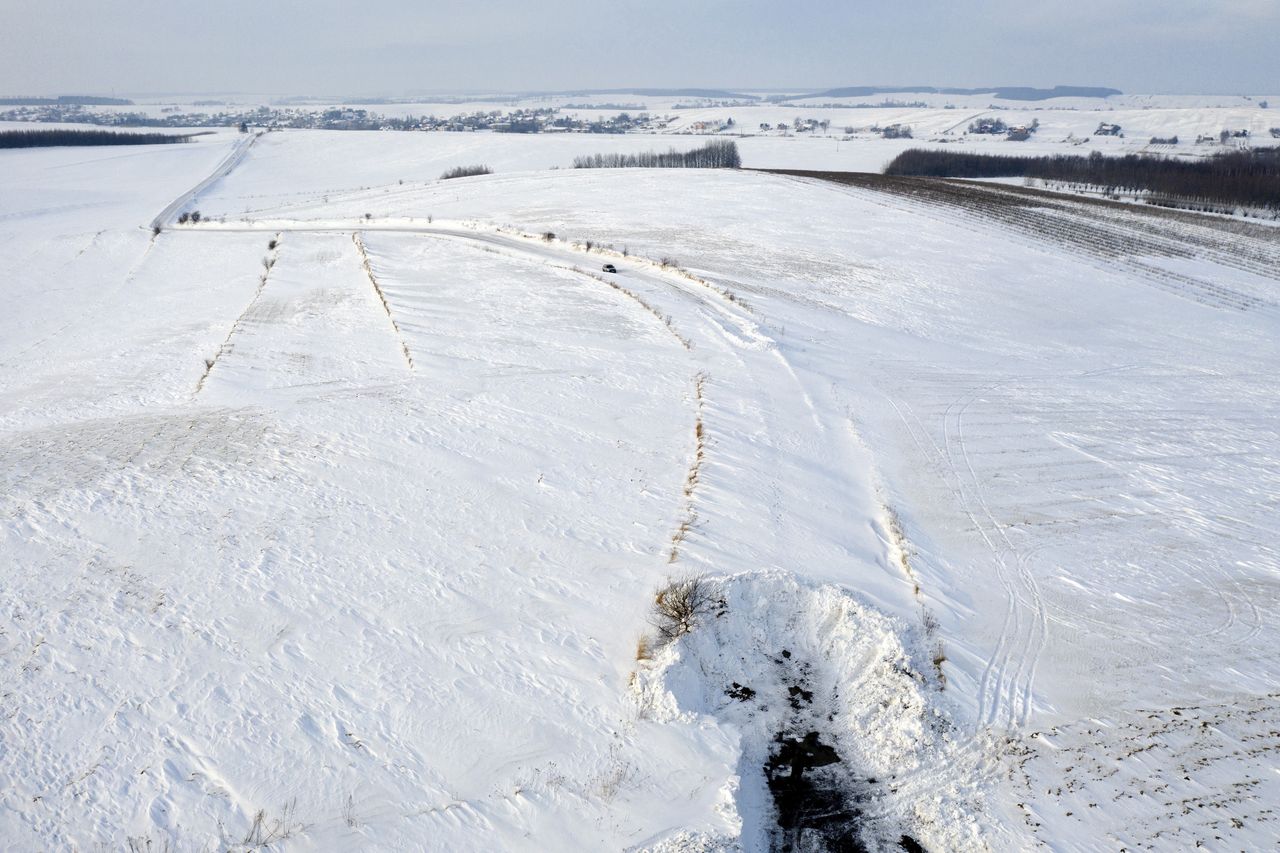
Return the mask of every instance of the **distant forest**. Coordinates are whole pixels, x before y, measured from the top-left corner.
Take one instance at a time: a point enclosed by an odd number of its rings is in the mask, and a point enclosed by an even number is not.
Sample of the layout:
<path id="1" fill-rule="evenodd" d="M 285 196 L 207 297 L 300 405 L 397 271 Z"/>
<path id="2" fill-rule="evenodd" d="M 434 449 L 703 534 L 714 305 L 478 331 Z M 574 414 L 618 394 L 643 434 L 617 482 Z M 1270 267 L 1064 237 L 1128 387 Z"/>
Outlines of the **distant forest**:
<path id="1" fill-rule="evenodd" d="M 618 153 L 587 155 L 574 158 L 573 168 L 727 168 L 736 169 L 741 167 L 741 161 L 736 142 L 729 140 L 714 140 L 701 147 L 684 152 L 672 149 L 667 152 Z"/>
<path id="2" fill-rule="evenodd" d="M 884 169 L 887 175 L 971 178 L 1024 177 L 1075 184 L 1110 192 L 1149 192 L 1151 201 L 1229 205 L 1280 210 L 1280 148 L 1231 151 L 1198 160 L 1184 160 L 1137 154 L 1109 157 L 1096 152 L 1087 157 L 1066 155 L 1027 157 L 913 149 L 899 155 Z"/>
<path id="3" fill-rule="evenodd" d="M 133 105 L 133 101 L 126 99 L 98 96 L 68 95 L 55 98 L 33 97 L 0 97 L 0 106 L 81 105 L 111 105 L 118 106 Z"/>
<path id="4" fill-rule="evenodd" d="M 173 135 L 154 133 L 132 133 L 92 130 L 25 130 L 0 132 L 0 149 L 37 147 L 166 144 L 189 142 L 190 137 L 185 135 Z"/>
<path id="5" fill-rule="evenodd" d="M 828 90 L 800 97 L 864 97 L 878 94 L 899 93 L 926 93 L 950 95 L 972 95 L 989 94 L 998 99 L 1011 100 L 1034 101 L 1063 97 L 1104 98 L 1123 93 L 1119 90 L 1105 87 L 1055 86 L 1050 89 L 1013 86 L 1000 86 L 981 88 L 943 88 L 923 86 L 883 86 L 879 87 L 848 87 Z"/>

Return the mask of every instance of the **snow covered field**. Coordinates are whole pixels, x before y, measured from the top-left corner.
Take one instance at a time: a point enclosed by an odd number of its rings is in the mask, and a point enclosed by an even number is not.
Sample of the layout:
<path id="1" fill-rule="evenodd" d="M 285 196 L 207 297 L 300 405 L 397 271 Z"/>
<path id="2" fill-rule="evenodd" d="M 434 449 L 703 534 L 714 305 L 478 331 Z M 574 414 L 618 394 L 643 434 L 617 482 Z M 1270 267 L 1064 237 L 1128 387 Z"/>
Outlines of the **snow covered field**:
<path id="1" fill-rule="evenodd" d="M 266 135 L 250 147 L 234 133 L 175 148 L 26 150 L 0 156 L 0 536 L 0 845 L 16 849 L 504 849 L 765 850 L 780 837 L 764 767 L 784 738 L 816 733 L 841 759 L 813 773 L 839 793 L 867 848 L 893 850 L 905 835 L 927 850 L 1266 849 L 1279 842 L 1277 604 L 1280 599 L 1280 229 L 1084 202 L 1028 202 L 998 185 L 955 198 L 752 172 L 561 170 L 581 148 L 652 147 L 655 139 L 299 132 Z M 666 647 L 652 642 L 652 594 L 669 576 L 708 577 L 714 604 L 693 632 Z M 834 140 L 754 139 L 742 145 L 747 166 L 860 168 L 813 156 Z M 438 182 L 443 169 L 488 161 L 498 175 Z M 169 226 L 179 208 L 202 210 L 200 226 Z"/>

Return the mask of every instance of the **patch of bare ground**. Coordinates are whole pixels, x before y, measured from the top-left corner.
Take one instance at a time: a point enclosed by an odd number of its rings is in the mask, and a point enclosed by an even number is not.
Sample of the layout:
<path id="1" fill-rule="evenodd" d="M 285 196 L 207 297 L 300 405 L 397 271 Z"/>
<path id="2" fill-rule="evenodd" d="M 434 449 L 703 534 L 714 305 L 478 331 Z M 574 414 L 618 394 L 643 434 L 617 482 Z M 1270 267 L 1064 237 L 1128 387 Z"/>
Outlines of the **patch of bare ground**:
<path id="1" fill-rule="evenodd" d="M 1280 838 L 1280 785 L 1275 770 L 1280 753 L 1280 694 L 1240 695 L 1225 703 L 1187 705 L 1128 712 L 1120 718 L 1085 719 L 1034 732 L 1010 744 L 1006 755 L 1011 781 L 1020 792 L 1019 809 L 1033 835 L 1046 842 L 1070 836 L 1075 827 L 1088 829 L 1114 841 L 1113 849 L 1222 850 L 1253 849 L 1258 840 Z M 1049 788 L 1043 787 L 1045 779 L 1056 780 Z"/>

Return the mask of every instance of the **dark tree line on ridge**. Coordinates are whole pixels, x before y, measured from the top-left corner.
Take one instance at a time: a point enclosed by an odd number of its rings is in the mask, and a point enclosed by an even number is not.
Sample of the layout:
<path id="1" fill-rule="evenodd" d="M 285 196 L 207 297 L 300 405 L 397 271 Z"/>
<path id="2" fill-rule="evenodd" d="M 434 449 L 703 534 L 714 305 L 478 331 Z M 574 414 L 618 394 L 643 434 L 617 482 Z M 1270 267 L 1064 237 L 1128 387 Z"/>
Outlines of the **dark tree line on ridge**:
<path id="1" fill-rule="evenodd" d="M 163 144 L 184 143 L 189 141 L 189 136 L 152 133 L 132 133 L 92 130 L 59 130 L 25 130 L 0 132 L 0 149 L 36 147 Z"/>
<path id="2" fill-rule="evenodd" d="M 673 149 L 665 152 L 614 153 L 579 156 L 574 159 L 573 168 L 725 168 L 736 169 L 741 167 L 741 160 L 736 143 L 732 140 L 714 140 L 701 147 L 683 152 Z"/>
<path id="3" fill-rule="evenodd" d="M 1280 210 L 1280 148 L 1229 151 L 1195 161 L 1137 154 L 1109 157 L 1096 152 L 1086 157 L 1065 155 L 1026 157 L 912 149 L 897 156 L 884 170 L 887 175 L 969 178 L 1025 177 L 1074 184 L 1109 192 L 1147 192 L 1153 202 L 1191 202 Z"/>

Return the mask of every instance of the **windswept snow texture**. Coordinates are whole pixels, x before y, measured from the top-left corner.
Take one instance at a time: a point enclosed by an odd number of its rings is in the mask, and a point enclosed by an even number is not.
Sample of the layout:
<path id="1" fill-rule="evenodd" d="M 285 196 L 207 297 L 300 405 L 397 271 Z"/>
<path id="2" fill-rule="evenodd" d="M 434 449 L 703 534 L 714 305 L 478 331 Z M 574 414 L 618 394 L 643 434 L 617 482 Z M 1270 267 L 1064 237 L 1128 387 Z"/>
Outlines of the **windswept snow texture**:
<path id="1" fill-rule="evenodd" d="M 839 760 L 812 770 L 850 815 L 847 843 L 894 851 L 905 837 L 925 850 L 1266 849 L 1278 844 L 1280 632 L 1280 230 L 990 189 L 959 193 L 746 172 L 655 170 L 522 172 L 435 182 L 459 152 L 427 134 L 346 134 L 336 155 L 322 133 L 225 136 L 170 150 L 8 151 L 0 164 L 0 542 L 0 847 L 19 849 L 765 850 L 818 836 L 780 830 L 764 765 L 810 733 Z M 649 625 L 654 592 L 668 577 L 706 575 L 716 598 L 690 634 L 661 646 Z M 190 203 L 205 221 L 150 232 Z"/>

